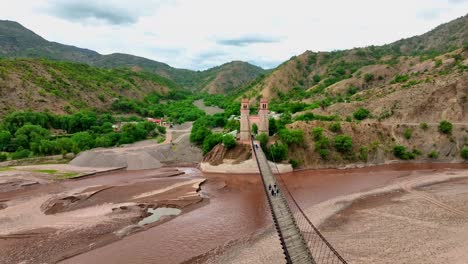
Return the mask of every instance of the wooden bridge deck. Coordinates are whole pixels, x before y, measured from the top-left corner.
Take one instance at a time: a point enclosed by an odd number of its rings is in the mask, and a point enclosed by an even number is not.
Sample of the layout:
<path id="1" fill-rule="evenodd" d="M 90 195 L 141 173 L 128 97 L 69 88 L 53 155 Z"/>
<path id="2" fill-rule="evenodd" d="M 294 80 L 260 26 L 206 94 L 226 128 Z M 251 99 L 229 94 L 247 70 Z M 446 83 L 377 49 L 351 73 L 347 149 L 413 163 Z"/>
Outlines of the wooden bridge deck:
<path id="1" fill-rule="evenodd" d="M 268 186 L 278 186 L 278 185 L 266 158 L 266 157 L 261 148 L 259 142 L 255 141 L 252 147 L 258 165 L 270 206 L 277 231 L 280 237 L 283 248 L 285 252 L 287 263 L 305 263 L 309 264 L 311 263 L 316 264 L 312 257 L 309 249 L 301 233 L 297 226 L 293 216 L 289 208 L 286 200 L 280 190 L 279 194 L 273 196 Z"/>

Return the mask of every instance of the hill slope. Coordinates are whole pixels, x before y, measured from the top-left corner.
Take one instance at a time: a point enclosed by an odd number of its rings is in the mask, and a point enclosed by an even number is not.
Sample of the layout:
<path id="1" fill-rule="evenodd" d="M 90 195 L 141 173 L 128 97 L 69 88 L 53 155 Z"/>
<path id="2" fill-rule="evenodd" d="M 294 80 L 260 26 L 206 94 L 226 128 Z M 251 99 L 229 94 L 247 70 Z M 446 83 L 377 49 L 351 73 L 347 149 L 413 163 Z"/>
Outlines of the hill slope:
<path id="1" fill-rule="evenodd" d="M 279 66 L 262 81 L 258 83 L 245 93 L 245 96 L 252 98 L 263 96 L 269 98 L 278 98 L 278 93 L 287 93 L 295 87 L 302 89 L 318 88 L 319 92 L 331 85 L 342 80 L 349 78 L 363 67 L 369 65 L 385 65 L 394 66 L 402 56 L 420 57 L 422 60 L 435 58 L 434 57 L 462 47 L 468 42 L 468 15 L 439 26 L 430 32 L 421 35 L 405 39 L 386 45 L 331 52 L 315 52 L 307 51 L 300 55 L 293 57 Z M 393 74 L 397 74 L 400 69 L 394 69 Z"/>
<path id="2" fill-rule="evenodd" d="M 234 62 L 203 71 L 194 71 L 174 68 L 166 64 L 141 57 L 131 55 L 127 54 L 117 53 L 106 55 L 102 55 L 94 51 L 90 50 L 48 41 L 16 22 L 0 20 L 0 57 L 15 58 L 44 58 L 56 60 L 86 63 L 94 66 L 110 68 L 125 67 L 152 72 L 161 75 L 174 81 L 183 87 L 193 90 L 202 90 L 210 92 L 223 92 L 255 79 L 259 74 L 263 73 L 263 69 L 253 65 L 243 62 Z"/>
<path id="3" fill-rule="evenodd" d="M 150 93 L 163 94 L 180 89 L 173 81 L 154 74 L 142 72 L 136 72 L 126 69 L 103 69 L 90 66 L 86 64 L 80 64 L 68 62 L 58 62 L 39 59 L 0 59 L 0 113 L 21 109 L 24 110 L 29 109 L 37 111 L 50 111 L 56 113 L 72 112 L 85 108 L 101 110 L 110 110 L 113 101 L 117 98 L 122 97 L 132 99 L 142 99 Z"/>

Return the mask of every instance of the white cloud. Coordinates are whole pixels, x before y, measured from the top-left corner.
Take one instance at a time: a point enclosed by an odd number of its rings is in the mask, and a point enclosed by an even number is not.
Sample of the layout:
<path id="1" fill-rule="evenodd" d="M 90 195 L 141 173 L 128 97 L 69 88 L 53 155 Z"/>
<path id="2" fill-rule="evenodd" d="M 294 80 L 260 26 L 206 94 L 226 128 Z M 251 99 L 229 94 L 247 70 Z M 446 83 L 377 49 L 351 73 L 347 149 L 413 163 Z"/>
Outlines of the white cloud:
<path id="1" fill-rule="evenodd" d="M 468 10 L 468 0 L 402 0 L 386 1 L 358 0 L 354 1 L 336 0 L 317 1 L 313 0 L 291 0 L 287 1 L 247 0 L 228 1 L 216 0 L 169 0 L 155 1 L 147 0 L 131 1 L 115 0 L 109 1 L 91 0 L 41 0 L 37 1 L 17 0 L 1 7 L 0 14 L 2 18 L 17 21 L 49 40 L 91 49 L 104 54 L 119 52 L 137 55 L 164 62 L 176 67 L 196 69 L 203 69 L 233 60 L 242 60 L 256 63 L 264 67 L 273 67 L 285 60 L 306 50 L 320 51 L 351 48 L 359 46 L 379 45 L 426 32 L 440 24 L 466 14 Z"/>

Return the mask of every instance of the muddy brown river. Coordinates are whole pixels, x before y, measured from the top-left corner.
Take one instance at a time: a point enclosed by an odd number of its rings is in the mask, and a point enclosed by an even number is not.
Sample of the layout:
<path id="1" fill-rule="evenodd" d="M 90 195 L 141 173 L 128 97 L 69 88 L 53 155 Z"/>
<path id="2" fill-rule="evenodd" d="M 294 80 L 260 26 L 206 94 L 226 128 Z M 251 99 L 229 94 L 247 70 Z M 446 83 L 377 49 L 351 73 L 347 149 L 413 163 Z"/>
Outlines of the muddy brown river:
<path id="1" fill-rule="evenodd" d="M 203 174 L 208 179 L 201 189 L 201 194 L 207 199 L 169 221 L 142 232 L 137 233 L 105 246 L 68 259 L 60 263 L 172 263 L 191 262 L 194 258 L 218 247 L 221 248 L 229 243 L 234 243 L 239 240 L 246 239 L 271 227 L 272 221 L 261 184 L 259 175 L 235 175 Z M 304 209 L 329 199 L 340 196 L 370 190 L 385 186 L 397 178 L 415 174 L 424 175 L 429 172 L 440 171 L 448 169 L 468 169 L 468 164 L 394 164 L 358 169 L 339 170 L 335 169 L 297 171 L 282 176 L 287 185 L 298 202 Z M 191 170 L 190 174 L 199 174 L 199 170 Z M 280 245 L 278 240 L 278 250 L 281 250 Z"/>

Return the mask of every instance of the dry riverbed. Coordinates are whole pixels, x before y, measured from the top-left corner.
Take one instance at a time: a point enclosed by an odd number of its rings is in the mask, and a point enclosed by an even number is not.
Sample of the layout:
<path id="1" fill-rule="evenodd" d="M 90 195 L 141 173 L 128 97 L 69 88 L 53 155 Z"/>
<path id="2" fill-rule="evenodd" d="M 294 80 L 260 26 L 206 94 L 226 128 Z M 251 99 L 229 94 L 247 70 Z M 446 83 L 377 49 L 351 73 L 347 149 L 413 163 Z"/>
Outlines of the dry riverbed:
<path id="1" fill-rule="evenodd" d="M 148 211 L 159 214 L 151 208 L 176 208 L 185 211 L 190 210 L 190 206 L 202 200 L 197 191 L 205 179 L 201 177 L 197 170 L 186 168 L 165 168 L 137 171 L 119 171 L 69 180 L 57 180 L 62 176 L 73 176 L 85 173 L 94 173 L 96 169 L 77 167 L 66 165 L 47 165 L 43 166 L 5 167 L 0 172 L 0 253 L 0 263 L 53 263 L 66 258 L 118 240 L 128 235 L 167 221 L 181 211 L 174 209 L 168 209 L 155 218 Z M 150 222 L 160 220 L 154 223 Z"/>

